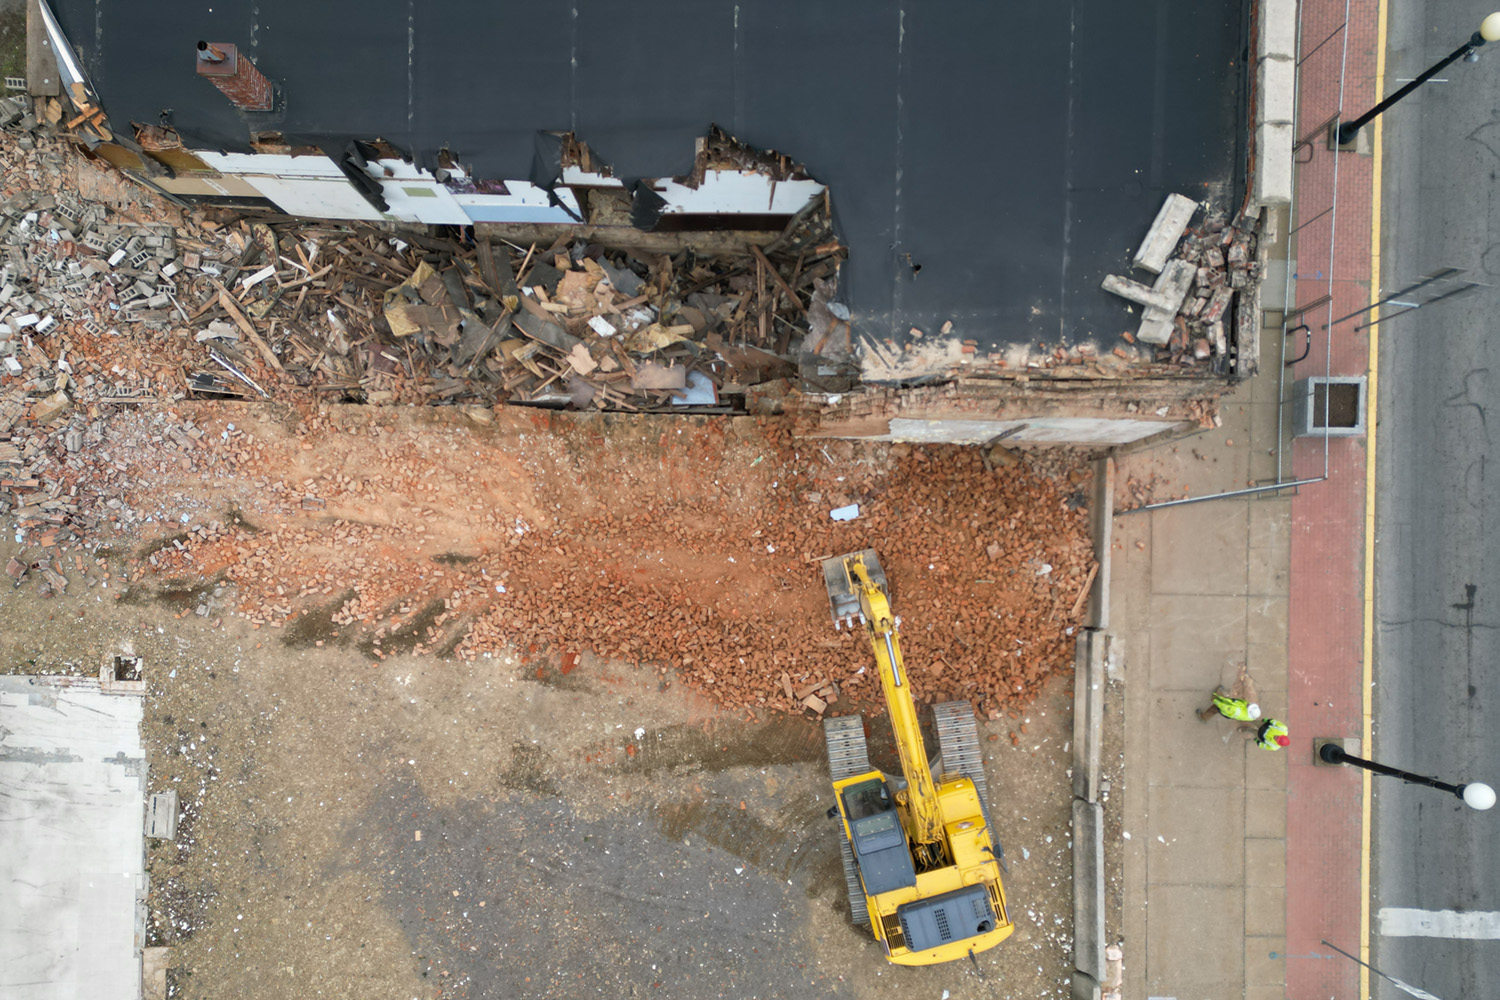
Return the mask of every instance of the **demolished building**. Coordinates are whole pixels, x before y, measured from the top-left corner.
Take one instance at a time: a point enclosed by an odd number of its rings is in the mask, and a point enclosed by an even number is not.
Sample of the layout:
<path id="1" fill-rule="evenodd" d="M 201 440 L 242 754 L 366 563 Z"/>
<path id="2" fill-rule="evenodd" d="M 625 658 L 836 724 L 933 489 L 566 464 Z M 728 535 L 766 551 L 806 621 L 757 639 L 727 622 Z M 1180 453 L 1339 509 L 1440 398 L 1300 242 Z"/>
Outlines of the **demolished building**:
<path id="1" fill-rule="evenodd" d="M 238 212 L 224 218 L 318 220 L 360 234 L 385 284 L 405 288 L 378 316 L 318 309 L 259 333 L 278 362 L 327 352 L 343 325 L 368 318 L 369 349 L 344 373 L 352 386 L 401 362 L 404 335 L 441 347 L 438 401 L 602 408 L 782 408 L 788 389 L 819 434 L 872 439 L 1118 445 L 1201 426 L 1228 385 L 1254 373 L 1258 358 L 1258 218 L 1241 115 L 1253 82 L 1240 55 L 1248 33 L 1241 4 L 1224 3 L 1163 34 L 1125 13 L 1069 24 L 1067 11 L 1044 3 L 1019 13 L 976 2 L 909 9 L 898 2 L 791 11 L 772 3 L 649 4 L 625 18 L 610 8 L 495 4 L 480 12 L 373 2 L 353 26 L 340 16 L 281 1 L 206 13 L 174 1 L 129 13 L 76 0 L 33 1 L 32 35 L 49 39 L 27 81 L 38 121 L 69 130 L 80 148 L 169 198 Z M 1132 259 L 1165 197 L 1177 191 L 1195 201 L 1175 274 L 1188 276 L 1160 338 L 1135 335 L 1143 317 L 1102 287 L 1109 274 L 1132 274 Z M 1137 40 L 1156 101 L 1092 68 L 1124 39 Z M 270 280 L 234 295 L 239 310 L 284 286 L 278 260 L 221 261 L 214 276 L 242 281 L 271 266 Z M 420 240 L 455 236 L 461 262 Z M 491 369 L 478 390 L 467 381 L 478 367 Z"/>

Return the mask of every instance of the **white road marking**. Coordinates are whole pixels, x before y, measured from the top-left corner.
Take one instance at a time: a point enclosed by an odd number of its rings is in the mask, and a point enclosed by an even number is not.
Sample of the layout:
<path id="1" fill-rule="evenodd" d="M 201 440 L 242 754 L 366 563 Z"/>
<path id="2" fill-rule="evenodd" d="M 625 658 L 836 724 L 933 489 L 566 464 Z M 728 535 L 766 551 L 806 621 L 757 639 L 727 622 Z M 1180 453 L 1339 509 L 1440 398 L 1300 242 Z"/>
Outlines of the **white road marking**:
<path id="1" fill-rule="evenodd" d="M 1410 908 L 1384 907 L 1378 911 L 1379 935 L 1394 937 L 1429 937 L 1476 940 L 1500 940 L 1500 911 L 1475 911 L 1429 910 Z"/>

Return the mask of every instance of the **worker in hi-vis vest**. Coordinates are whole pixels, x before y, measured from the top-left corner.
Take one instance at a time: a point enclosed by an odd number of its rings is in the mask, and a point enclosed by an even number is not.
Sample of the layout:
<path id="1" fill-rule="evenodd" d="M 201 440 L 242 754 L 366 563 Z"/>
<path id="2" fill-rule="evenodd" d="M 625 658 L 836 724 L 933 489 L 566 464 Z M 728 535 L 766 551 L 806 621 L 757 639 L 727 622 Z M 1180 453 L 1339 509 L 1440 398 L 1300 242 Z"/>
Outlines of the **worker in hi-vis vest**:
<path id="1" fill-rule="evenodd" d="M 1275 719 L 1265 719 L 1257 730 L 1255 739 L 1257 747 L 1271 751 L 1277 751 L 1290 745 L 1288 726 Z"/>
<path id="2" fill-rule="evenodd" d="M 1261 711 L 1258 705 L 1243 698 L 1232 697 L 1221 687 L 1214 690 L 1212 705 L 1198 712 L 1199 719 L 1206 722 L 1216 714 L 1233 721 L 1250 722 L 1260 719 Z"/>

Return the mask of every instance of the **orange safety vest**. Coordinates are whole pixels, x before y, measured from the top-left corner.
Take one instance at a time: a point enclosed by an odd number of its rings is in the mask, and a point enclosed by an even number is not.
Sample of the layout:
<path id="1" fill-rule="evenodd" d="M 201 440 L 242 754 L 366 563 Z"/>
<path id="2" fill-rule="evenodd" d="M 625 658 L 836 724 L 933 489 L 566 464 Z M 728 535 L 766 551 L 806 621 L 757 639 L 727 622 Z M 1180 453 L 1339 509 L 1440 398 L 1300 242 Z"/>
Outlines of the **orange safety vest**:
<path id="1" fill-rule="evenodd" d="M 1266 719 L 1257 732 L 1256 744 L 1262 749 L 1273 751 L 1278 751 L 1283 748 L 1275 739 L 1279 736 L 1289 736 L 1289 729 L 1285 724 L 1273 719 Z"/>

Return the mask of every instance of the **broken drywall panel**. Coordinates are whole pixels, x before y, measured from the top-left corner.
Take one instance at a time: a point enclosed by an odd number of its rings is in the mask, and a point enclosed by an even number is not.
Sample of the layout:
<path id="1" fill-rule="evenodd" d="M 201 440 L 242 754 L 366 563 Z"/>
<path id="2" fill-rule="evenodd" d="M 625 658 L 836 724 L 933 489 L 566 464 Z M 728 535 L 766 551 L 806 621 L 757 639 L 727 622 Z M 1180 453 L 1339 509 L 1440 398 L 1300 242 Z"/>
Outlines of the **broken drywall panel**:
<path id="1" fill-rule="evenodd" d="M 287 215 L 324 219 L 379 221 L 383 216 L 357 190 L 342 177 L 276 176 L 244 173 L 238 175 L 239 179 L 250 185 Z"/>
<path id="2" fill-rule="evenodd" d="M 415 222 L 431 225 L 447 225 L 468 226 L 473 221 L 444 186 L 430 176 L 426 178 L 380 181 L 382 194 L 389 206 L 388 215 L 398 221 Z"/>
<path id="3" fill-rule="evenodd" d="M 861 369 L 861 380 L 868 382 L 892 382 L 945 374 L 964 362 L 963 345 L 958 337 L 933 337 L 907 343 L 904 350 L 894 343 L 878 342 L 867 336 L 862 335 L 856 339 Z"/>
<path id="4" fill-rule="evenodd" d="M 526 181 L 507 181 L 504 185 L 508 193 L 504 194 L 469 192 L 455 192 L 452 197 L 474 223 L 538 223 L 573 224 L 583 215 L 575 194 L 566 187 L 559 187 L 555 192 L 555 198 L 563 204 L 555 205 L 548 191 Z"/>
<path id="5" fill-rule="evenodd" d="M 343 178 L 342 172 L 332 159 L 322 154 L 294 155 L 275 153 L 243 153 L 193 149 L 191 153 L 216 171 L 228 174 L 260 174 L 288 178 L 306 177 Z"/>
<path id="6" fill-rule="evenodd" d="M 562 168 L 562 184 L 567 186 L 623 188 L 625 184 L 621 180 L 598 171 L 586 170 L 575 165 L 567 165 Z"/>
<path id="7" fill-rule="evenodd" d="M 695 188 L 670 179 L 654 182 L 653 189 L 666 203 L 660 214 L 758 214 L 793 215 L 805 208 L 813 199 L 822 195 L 826 186 L 813 180 L 777 180 L 755 171 L 707 170 L 701 184 Z"/>

